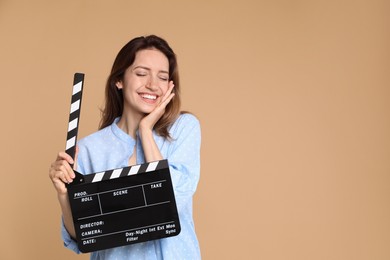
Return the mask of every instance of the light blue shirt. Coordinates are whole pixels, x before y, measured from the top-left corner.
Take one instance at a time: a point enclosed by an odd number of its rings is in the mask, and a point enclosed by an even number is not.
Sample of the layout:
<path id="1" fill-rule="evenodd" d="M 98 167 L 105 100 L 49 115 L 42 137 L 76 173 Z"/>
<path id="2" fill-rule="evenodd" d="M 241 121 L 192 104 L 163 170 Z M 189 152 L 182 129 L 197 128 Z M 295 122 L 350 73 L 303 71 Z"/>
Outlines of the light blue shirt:
<path id="1" fill-rule="evenodd" d="M 181 227 L 181 231 L 179 235 L 172 237 L 103 250 L 91 253 L 91 259 L 120 260 L 125 259 L 148 260 L 167 259 L 171 260 L 180 259 L 201 259 L 200 250 L 194 227 L 192 212 L 192 198 L 196 190 L 200 173 L 200 155 L 201 133 L 199 121 L 192 114 L 182 114 L 175 122 L 169 130 L 172 140 L 167 140 L 154 134 L 155 140 L 164 159 L 168 159 L 170 170 Z M 77 171 L 84 174 L 94 173 L 116 168 L 120 168 L 128 166 L 129 159 L 132 155 L 136 145 L 136 151 L 137 165 L 145 162 L 142 146 L 140 140 L 136 141 L 117 126 L 118 117 L 113 124 L 78 141 L 79 150 Z M 62 238 L 66 247 L 80 254 L 76 243 L 70 236 L 62 223 Z"/>

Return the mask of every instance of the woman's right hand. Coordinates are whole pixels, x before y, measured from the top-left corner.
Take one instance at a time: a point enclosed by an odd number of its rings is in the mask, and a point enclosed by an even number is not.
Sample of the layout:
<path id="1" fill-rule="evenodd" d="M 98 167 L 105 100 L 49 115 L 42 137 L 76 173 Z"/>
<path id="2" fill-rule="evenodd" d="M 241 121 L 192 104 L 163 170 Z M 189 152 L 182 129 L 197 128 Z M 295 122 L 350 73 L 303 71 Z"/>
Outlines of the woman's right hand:
<path id="1" fill-rule="evenodd" d="M 71 156 L 64 152 L 59 152 L 56 159 L 51 165 L 50 169 L 49 170 L 49 176 L 53 183 L 53 184 L 59 195 L 63 194 L 67 194 L 67 189 L 65 185 L 67 183 L 71 183 L 75 177 L 75 174 L 71 166 L 72 163 L 76 169 L 76 164 L 75 160 L 73 160 Z M 77 158 L 77 156 L 78 150 L 76 146 L 76 151 L 75 158 Z"/>

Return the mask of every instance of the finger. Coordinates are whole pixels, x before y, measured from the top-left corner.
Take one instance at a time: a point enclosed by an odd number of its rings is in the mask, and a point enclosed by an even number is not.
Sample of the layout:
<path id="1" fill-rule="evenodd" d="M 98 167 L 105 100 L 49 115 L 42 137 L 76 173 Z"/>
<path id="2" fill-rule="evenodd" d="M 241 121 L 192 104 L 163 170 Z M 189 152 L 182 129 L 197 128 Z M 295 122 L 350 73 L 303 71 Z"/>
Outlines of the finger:
<path id="1" fill-rule="evenodd" d="M 73 170 L 70 165 L 71 164 L 75 165 L 76 162 L 75 161 L 70 155 L 65 152 L 59 152 L 57 156 L 57 158 L 56 162 L 60 163 L 58 164 L 64 163 L 65 167 L 68 174 L 72 179 L 75 177 Z M 75 158 L 77 158 L 78 151 L 78 147 L 76 145 L 76 149 Z M 65 163 L 63 162 L 67 162 Z"/>
<path id="2" fill-rule="evenodd" d="M 161 102 L 160 106 L 164 108 L 165 110 L 165 108 L 173 98 L 175 95 L 174 93 L 171 93 L 165 100 Z"/>
<path id="3" fill-rule="evenodd" d="M 69 183 L 73 181 L 73 179 L 74 178 L 70 177 L 74 175 L 73 171 L 68 163 L 65 162 L 57 167 L 54 175 L 54 179 L 58 178 L 59 179 L 65 183 Z"/>
<path id="4" fill-rule="evenodd" d="M 59 179 L 64 183 L 69 183 L 69 179 L 67 174 L 62 170 L 60 171 L 58 171 L 57 174 L 57 179 Z"/>
<path id="5" fill-rule="evenodd" d="M 73 181 L 74 177 L 75 179 L 75 174 L 73 168 L 74 170 L 74 164 L 72 169 L 72 165 L 71 165 L 67 163 L 63 164 L 65 165 L 66 169 L 67 176 L 70 176 L 68 177 L 72 179 L 68 179 L 68 183 Z"/>
<path id="6" fill-rule="evenodd" d="M 74 164 L 74 161 L 72 157 L 65 152 L 61 151 L 62 152 L 59 152 L 57 156 L 57 160 L 65 160 L 70 164 Z"/>
<path id="7" fill-rule="evenodd" d="M 51 179 L 53 183 L 54 184 L 58 186 L 60 182 L 61 183 L 68 183 L 68 181 L 66 177 L 66 174 L 61 170 L 52 170 L 51 173 Z"/>
<path id="8" fill-rule="evenodd" d="M 72 182 L 75 177 L 75 174 L 71 166 L 72 165 L 70 165 L 66 162 L 64 162 L 63 166 L 65 167 L 65 171 L 64 171 L 67 182 L 68 183 Z"/>
<path id="9" fill-rule="evenodd" d="M 59 178 L 63 181 L 67 183 L 73 182 L 72 181 L 75 176 L 74 172 L 69 163 L 65 160 L 60 160 L 53 163 L 51 169 L 51 177 L 52 179 Z"/>
<path id="10" fill-rule="evenodd" d="M 174 86 L 173 81 L 170 81 L 169 84 L 168 89 L 164 95 L 162 99 L 162 103 L 163 102 L 168 98 L 169 98 L 169 97 L 172 93 Z"/>

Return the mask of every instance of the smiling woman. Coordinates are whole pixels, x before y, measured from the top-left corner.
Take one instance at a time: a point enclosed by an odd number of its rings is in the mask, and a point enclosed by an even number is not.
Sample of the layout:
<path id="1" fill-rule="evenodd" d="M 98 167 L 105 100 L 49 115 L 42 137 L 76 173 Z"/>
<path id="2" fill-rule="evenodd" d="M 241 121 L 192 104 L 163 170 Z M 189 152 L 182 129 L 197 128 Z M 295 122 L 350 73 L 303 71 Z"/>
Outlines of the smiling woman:
<path id="1" fill-rule="evenodd" d="M 121 49 L 116 58 L 106 84 L 106 102 L 102 114 L 101 124 L 99 130 L 79 141 L 75 161 L 64 152 L 60 152 L 50 168 L 49 175 L 57 192 L 63 216 L 62 235 L 66 247 L 78 253 L 80 252 L 75 241 L 75 232 L 65 184 L 71 182 L 75 176 L 74 172 L 70 165 L 74 163 L 74 167 L 81 173 L 86 174 L 164 159 L 168 159 L 175 196 L 181 227 L 181 232 L 178 236 L 94 252 L 90 255 L 92 259 L 200 259 L 200 250 L 193 222 L 192 211 L 192 197 L 196 190 L 200 173 L 200 128 L 199 121 L 191 114 L 180 113 L 180 104 L 179 79 L 176 56 L 165 40 L 153 35 L 133 39 Z M 119 191 L 117 195 L 123 195 Z"/>

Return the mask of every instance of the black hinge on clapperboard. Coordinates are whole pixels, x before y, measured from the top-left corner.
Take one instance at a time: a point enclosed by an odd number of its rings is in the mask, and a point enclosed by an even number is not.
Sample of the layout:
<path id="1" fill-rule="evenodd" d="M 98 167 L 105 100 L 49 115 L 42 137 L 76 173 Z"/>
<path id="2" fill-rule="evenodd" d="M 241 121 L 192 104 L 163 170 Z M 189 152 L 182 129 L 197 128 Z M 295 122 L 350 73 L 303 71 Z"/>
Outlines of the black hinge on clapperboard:
<path id="1" fill-rule="evenodd" d="M 80 251 L 84 253 L 163 238 L 179 235 L 181 228 L 167 159 L 153 162 L 84 175 L 75 171 L 76 177 L 73 182 L 67 185 L 68 193 L 76 234 L 77 243 Z M 84 78 L 84 73 L 75 73 L 74 78 L 66 146 L 66 152 L 74 159 L 79 124 Z"/>

